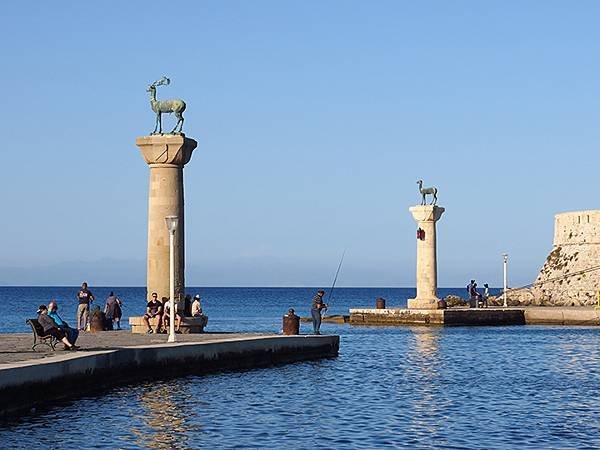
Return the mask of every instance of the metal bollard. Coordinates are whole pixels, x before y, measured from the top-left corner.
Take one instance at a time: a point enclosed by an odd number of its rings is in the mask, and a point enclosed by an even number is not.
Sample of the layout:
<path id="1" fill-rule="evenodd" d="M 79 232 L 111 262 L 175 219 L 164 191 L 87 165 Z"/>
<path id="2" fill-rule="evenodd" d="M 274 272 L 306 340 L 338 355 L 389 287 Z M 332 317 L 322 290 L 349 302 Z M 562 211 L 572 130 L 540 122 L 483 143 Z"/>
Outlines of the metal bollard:
<path id="1" fill-rule="evenodd" d="M 386 301 L 385 299 L 380 297 L 376 299 L 376 309 L 386 309 Z"/>
<path id="2" fill-rule="evenodd" d="M 89 313 L 89 331 L 92 332 L 104 331 L 105 327 L 105 322 L 104 313 L 99 310 L 93 312 L 95 314 Z"/>
<path id="3" fill-rule="evenodd" d="M 290 309 L 287 314 L 283 316 L 283 335 L 296 335 L 300 334 L 300 317 L 296 315 L 294 309 Z"/>

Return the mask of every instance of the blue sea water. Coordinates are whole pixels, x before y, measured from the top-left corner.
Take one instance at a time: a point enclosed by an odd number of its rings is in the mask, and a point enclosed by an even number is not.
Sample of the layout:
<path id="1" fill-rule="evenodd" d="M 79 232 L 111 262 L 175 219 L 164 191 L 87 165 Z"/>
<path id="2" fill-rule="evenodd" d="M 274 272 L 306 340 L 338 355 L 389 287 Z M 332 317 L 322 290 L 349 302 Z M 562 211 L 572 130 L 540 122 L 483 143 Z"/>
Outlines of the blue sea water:
<path id="1" fill-rule="evenodd" d="M 341 335 L 341 350 L 338 358 L 266 368 L 123 386 L 101 395 L 72 400 L 0 427 L 0 448 L 276 448 L 304 449 L 323 448 L 369 449 L 374 448 L 600 448 L 600 329 L 591 327 L 516 326 L 508 327 L 354 327 L 324 323 L 323 331 Z M 302 315 L 307 315 L 313 288 L 189 288 L 189 292 L 203 294 L 203 307 L 210 317 L 208 331 L 280 331 L 282 315 L 292 306 Z M 1 332 L 28 331 L 23 320 L 33 315 L 37 305 L 57 297 L 65 320 L 74 322 L 77 287 L 0 287 L 0 302 L 4 307 Z M 377 296 L 386 298 L 389 306 L 404 306 L 415 289 L 343 288 L 336 290 L 330 314 L 346 313 L 349 307 L 373 306 Z M 144 288 L 118 288 L 114 291 L 124 300 L 124 315 L 138 315 L 144 310 Z M 104 299 L 110 288 L 91 288 L 98 299 Z M 463 289 L 440 289 L 440 295 L 463 294 Z M 310 324 L 302 324 L 302 332 L 310 331 Z"/>

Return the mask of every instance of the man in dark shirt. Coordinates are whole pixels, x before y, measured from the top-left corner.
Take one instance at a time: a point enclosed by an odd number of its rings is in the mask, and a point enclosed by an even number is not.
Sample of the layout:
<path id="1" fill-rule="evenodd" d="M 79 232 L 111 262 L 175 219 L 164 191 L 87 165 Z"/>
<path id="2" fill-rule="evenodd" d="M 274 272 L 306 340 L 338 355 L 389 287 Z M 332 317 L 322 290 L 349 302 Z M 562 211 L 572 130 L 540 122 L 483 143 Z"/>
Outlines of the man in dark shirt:
<path id="1" fill-rule="evenodd" d="M 85 330 L 87 327 L 89 312 L 90 303 L 93 302 L 94 298 L 93 294 L 88 290 L 88 286 L 86 282 L 82 282 L 82 288 L 77 294 L 78 305 L 77 314 L 77 328 L 80 330 Z"/>
<path id="2" fill-rule="evenodd" d="M 155 332 L 158 333 L 161 327 L 162 321 L 163 311 L 163 307 L 162 303 L 158 299 L 158 295 L 155 291 L 152 295 L 152 299 L 147 303 L 147 309 L 143 319 L 147 327 L 147 333 L 151 334 Z M 150 319 L 157 318 L 157 322 L 156 329 L 153 331 L 150 325 Z"/>
<path id="3" fill-rule="evenodd" d="M 55 321 L 47 314 L 48 312 L 46 305 L 40 305 L 37 312 L 38 314 L 38 322 L 42 327 L 44 331 L 45 335 L 52 335 L 57 339 L 63 342 L 65 350 L 75 350 L 79 348 L 72 344 L 67 338 L 64 332 L 60 329 Z"/>
<path id="4" fill-rule="evenodd" d="M 319 290 L 312 300 L 311 310 L 311 314 L 313 323 L 314 334 L 318 335 L 320 334 L 321 318 L 321 312 L 327 309 L 327 304 L 323 303 L 323 298 L 325 293 L 323 290 Z"/>

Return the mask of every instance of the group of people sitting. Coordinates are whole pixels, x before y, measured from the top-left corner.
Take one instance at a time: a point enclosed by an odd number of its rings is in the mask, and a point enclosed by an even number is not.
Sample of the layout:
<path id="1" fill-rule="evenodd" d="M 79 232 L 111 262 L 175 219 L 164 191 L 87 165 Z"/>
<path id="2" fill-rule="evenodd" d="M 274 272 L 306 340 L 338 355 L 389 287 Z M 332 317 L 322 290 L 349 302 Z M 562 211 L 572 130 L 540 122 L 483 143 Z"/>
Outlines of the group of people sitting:
<path id="1" fill-rule="evenodd" d="M 40 305 L 37 311 L 38 316 L 37 318 L 38 322 L 43 328 L 44 335 L 51 335 L 64 344 L 64 350 L 76 350 L 80 347 L 74 345 L 79 335 L 79 330 L 71 327 L 58 315 L 58 306 L 56 301 L 52 300 L 48 305 Z"/>
<path id="2" fill-rule="evenodd" d="M 155 291 L 151 296 L 151 300 L 147 304 L 146 313 L 143 318 L 148 334 L 157 333 L 166 333 L 169 328 L 171 319 L 170 302 L 168 298 L 164 297 L 158 301 L 158 295 Z M 180 308 L 179 302 L 175 302 L 175 322 L 176 332 L 179 333 L 183 317 L 198 317 L 202 316 L 202 308 L 200 300 L 202 298 L 197 293 L 192 301 L 191 295 L 186 295 Z M 151 327 L 150 320 L 156 318 L 155 330 Z"/>

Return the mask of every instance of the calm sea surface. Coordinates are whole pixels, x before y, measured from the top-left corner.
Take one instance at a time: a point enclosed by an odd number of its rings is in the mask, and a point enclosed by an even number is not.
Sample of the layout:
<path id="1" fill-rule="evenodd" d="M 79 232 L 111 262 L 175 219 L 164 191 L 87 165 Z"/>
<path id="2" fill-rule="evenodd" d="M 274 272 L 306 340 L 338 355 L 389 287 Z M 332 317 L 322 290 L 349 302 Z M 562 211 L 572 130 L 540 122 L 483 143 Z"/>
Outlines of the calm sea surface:
<path id="1" fill-rule="evenodd" d="M 297 449 L 336 448 L 363 449 L 396 447 L 415 448 L 600 448 L 600 328 L 587 327 L 358 327 L 324 324 L 321 330 L 342 335 L 339 358 L 276 367 L 124 386 L 100 396 L 80 398 L 0 427 L 0 448 L 183 448 L 284 448 Z M 282 314 L 293 306 L 300 315 L 307 315 L 314 288 L 189 288 L 189 292 L 203 294 L 203 306 L 210 319 L 207 331 L 280 331 Z M 25 318 L 35 316 L 36 306 L 57 297 L 63 318 L 75 324 L 76 287 L 0 287 L 0 300 L 3 310 L 0 332 L 26 332 Z M 414 289 L 342 289 L 337 290 L 329 314 L 347 313 L 348 307 L 373 306 L 377 296 L 386 298 L 389 306 L 404 306 Z M 123 299 L 125 316 L 142 314 L 144 307 L 144 288 L 116 288 L 115 293 Z M 98 300 L 105 299 L 110 289 L 91 287 Z M 452 293 L 463 294 L 464 288 L 439 290 L 441 295 Z M 309 332 L 311 324 L 302 324 L 302 332 Z"/>

